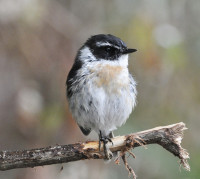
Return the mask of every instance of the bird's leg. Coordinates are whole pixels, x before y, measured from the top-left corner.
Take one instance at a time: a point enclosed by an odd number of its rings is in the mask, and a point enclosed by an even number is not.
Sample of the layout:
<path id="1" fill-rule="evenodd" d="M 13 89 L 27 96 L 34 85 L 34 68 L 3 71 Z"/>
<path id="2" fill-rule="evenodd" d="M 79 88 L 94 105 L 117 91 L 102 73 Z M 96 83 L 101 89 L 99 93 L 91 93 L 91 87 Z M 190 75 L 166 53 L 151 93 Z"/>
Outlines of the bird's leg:
<path id="1" fill-rule="evenodd" d="M 111 138 L 114 138 L 114 133 L 112 132 L 110 132 L 109 137 L 113 145 L 113 142 L 112 142 Z"/>
<path id="2" fill-rule="evenodd" d="M 108 137 L 104 137 L 103 138 L 102 133 L 100 130 L 99 137 L 99 152 L 101 148 L 101 142 L 103 142 L 104 151 L 105 157 L 107 160 L 110 160 L 113 156 L 112 152 L 110 150 L 107 145 L 108 142 L 112 142 L 113 143 L 111 139 L 110 140 L 110 136 Z"/>
<path id="3" fill-rule="evenodd" d="M 101 148 L 101 144 L 102 134 L 100 130 L 99 137 L 99 152 Z"/>
<path id="4" fill-rule="evenodd" d="M 118 158 L 119 156 L 119 152 L 113 152 L 113 157 Z M 112 132 L 110 132 L 109 137 L 112 138 L 114 138 L 114 133 Z M 112 143 L 113 146 L 113 141 Z M 111 139 L 110 140 L 112 141 Z"/>

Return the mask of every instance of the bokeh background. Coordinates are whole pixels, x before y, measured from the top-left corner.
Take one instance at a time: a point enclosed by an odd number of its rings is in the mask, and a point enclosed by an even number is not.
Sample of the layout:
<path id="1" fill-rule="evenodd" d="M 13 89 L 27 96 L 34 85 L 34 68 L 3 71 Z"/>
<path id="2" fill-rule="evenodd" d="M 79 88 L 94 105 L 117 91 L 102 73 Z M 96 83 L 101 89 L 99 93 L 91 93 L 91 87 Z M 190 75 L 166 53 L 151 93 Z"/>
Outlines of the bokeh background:
<path id="1" fill-rule="evenodd" d="M 116 131 L 115 135 L 121 135 L 162 125 L 166 125 L 183 121 L 189 129 L 185 133 L 182 145 L 190 152 L 191 173 L 179 168 L 179 160 L 159 146 L 153 145 L 145 149 L 141 147 L 134 150 L 136 160 L 130 157 L 129 161 L 139 178 L 158 179 L 171 179 L 175 178 L 186 179 L 200 179 L 200 142 L 199 138 L 200 118 L 200 1 L 172 0 L 108 0 L 97 1 L 91 0 L 0 0 L 0 150 L 11 150 L 42 147 L 59 144 L 66 144 L 98 138 L 94 132 L 87 138 L 83 136 L 73 119 L 69 111 L 65 95 L 65 83 L 67 75 L 72 65 L 77 51 L 87 38 L 92 35 L 102 33 L 109 33 L 117 36 L 124 40 L 130 47 L 138 49 L 138 52 L 130 55 L 129 68 L 138 83 L 138 105 L 125 125 Z M 40 167 L 29 169 L 19 169 L 0 172 L 0 179 L 77 179 L 128 178 L 128 174 L 123 165 L 118 166 L 111 162 L 107 164 L 99 160 L 94 161 L 82 161 L 65 164 Z M 60 170 L 63 165 L 63 171 Z"/>

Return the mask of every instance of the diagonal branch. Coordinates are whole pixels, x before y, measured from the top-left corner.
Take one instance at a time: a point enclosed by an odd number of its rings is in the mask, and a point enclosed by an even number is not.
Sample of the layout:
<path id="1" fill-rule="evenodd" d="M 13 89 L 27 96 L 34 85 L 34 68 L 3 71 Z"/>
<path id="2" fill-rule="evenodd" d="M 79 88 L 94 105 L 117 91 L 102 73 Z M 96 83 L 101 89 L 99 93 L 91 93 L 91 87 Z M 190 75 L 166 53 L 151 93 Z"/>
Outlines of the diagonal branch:
<path id="1" fill-rule="evenodd" d="M 27 150 L 13 151 L 0 151 L 0 171 L 19 168 L 23 168 L 40 166 L 53 164 L 64 163 L 81 160 L 90 159 L 104 159 L 103 151 L 102 147 L 99 153 L 99 147 L 97 141 L 87 141 L 89 142 L 64 145 L 57 145 L 57 146 L 34 149 Z M 153 144 L 158 144 L 179 158 L 182 165 L 186 170 L 191 170 L 187 161 L 189 155 L 186 150 L 181 147 L 181 141 L 183 137 L 183 132 L 186 128 L 184 123 L 181 122 L 179 123 L 166 126 L 158 127 L 144 131 L 139 132 L 124 136 L 119 136 L 112 138 L 113 144 L 109 143 L 108 146 L 112 152 L 120 151 L 124 151 L 126 147 L 127 149 L 138 147 L 142 145 Z"/>

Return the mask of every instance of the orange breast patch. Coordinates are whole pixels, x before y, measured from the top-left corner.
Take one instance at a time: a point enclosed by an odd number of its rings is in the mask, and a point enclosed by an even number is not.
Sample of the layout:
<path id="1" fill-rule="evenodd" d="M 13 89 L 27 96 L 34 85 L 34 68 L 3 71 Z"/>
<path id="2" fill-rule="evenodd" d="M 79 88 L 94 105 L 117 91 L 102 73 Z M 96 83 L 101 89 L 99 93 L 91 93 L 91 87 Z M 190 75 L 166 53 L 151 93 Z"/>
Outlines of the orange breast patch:
<path id="1" fill-rule="evenodd" d="M 126 69 L 125 71 L 124 67 L 120 66 L 105 64 L 104 65 L 98 64 L 95 69 L 91 70 L 91 72 L 95 74 L 96 77 L 95 82 L 98 87 L 102 87 L 106 88 L 107 91 L 112 92 L 117 92 L 120 87 L 126 87 L 128 83 L 128 75 L 127 78 L 125 74 L 124 77 L 122 74 L 126 73 Z"/>

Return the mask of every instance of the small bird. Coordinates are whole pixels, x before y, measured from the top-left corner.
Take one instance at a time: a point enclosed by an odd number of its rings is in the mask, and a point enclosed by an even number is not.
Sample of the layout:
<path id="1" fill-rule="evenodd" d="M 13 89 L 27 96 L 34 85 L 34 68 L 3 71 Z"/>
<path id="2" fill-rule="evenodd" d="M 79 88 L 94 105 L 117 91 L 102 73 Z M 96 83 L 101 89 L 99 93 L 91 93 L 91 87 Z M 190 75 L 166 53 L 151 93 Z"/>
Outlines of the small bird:
<path id="1" fill-rule="evenodd" d="M 101 142 L 103 142 L 105 158 L 109 160 L 113 156 L 107 145 L 108 142 L 112 142 L 111 138 L 114 137 L 113 131 L 125 123 L 136 104 L 136 97 L 137 93 L 136 88 L 136 83 L 132 76 L 128 70 L 128 54 L 137 51 L 136 49 L 129 49 L 121 39 L 115 36 L 108 34 L 98 34 L 90 37 L 78 51 L 78 52 L 73 65 L 68 75 L 66 82 L 67 88 L 66 93 L 68 100 L 70 110 L 77 123 L 84 135 L 88 135 L 93 129 L 99 136 L 99 150 L 101 146 Z"/>

